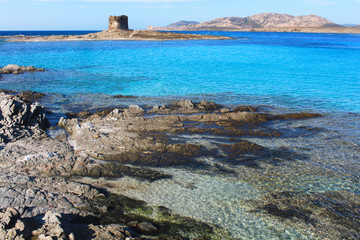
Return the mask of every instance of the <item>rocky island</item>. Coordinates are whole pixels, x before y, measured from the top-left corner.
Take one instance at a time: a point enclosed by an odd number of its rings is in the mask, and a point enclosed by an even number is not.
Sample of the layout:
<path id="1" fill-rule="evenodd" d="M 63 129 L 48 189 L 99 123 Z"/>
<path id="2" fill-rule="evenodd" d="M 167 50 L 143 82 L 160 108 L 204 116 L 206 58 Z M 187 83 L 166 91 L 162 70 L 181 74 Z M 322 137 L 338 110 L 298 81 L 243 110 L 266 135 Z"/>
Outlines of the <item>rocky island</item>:
<path id="1" fill-rule="evenodd" d="M 145 30 L 130 30 L 128 27 L 128 17 L 124 15 L 120 16 L 109 16 L 109 29 L 101 32 L 85 34 L 86 35 L 62 35 L 40 36 L 14 36 L 10 38 L 8 36 L 8 41 L 16 42 L 55 41 L 102 41 L 111 40 L 115 41 L 128 40 L 134 40 L 139 41 L 144 40 L 151 41 L 174 40 L 221 40 L 232 39 L 228 37 L 210 35 L 188 34 L 179 33 L 161 32 Z"/>
<path id="2" fill-rule="evenodd" d="M 165 31 L 242 31 L 265 32 L 302 32 L 325 33 L 360 33 L 360 29 L 355 27 L 345 27 L 334 23 L 326 19 L 316 15 L 294 16 L 286 14 L 270 13 L 262 13 L 242 18 L 243 17 L 227 17 L 219 18 L 201 23 L 182 21 L 168 25 L 167 27 L 148 27 L 148 30 Z"/>

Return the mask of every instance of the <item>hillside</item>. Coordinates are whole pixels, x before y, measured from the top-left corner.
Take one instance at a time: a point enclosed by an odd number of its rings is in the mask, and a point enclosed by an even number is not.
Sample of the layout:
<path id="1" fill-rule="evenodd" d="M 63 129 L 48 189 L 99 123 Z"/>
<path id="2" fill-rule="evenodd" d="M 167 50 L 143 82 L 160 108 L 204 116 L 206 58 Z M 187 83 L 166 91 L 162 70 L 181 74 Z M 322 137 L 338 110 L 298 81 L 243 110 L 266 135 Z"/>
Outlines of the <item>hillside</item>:
<path id="1" fill-rule="evenodd" d="M 308 28 L 331 27 L 335 27 L 340 26 L 324 18 L 314 15 L 298 16 L 294 16 L 286 14 L 270 13 L 262 13 L 254 15 L 243 18 L 241 17 L 228 17 L 218 18 L 213 20 L 200 23 L 182 24 L 177 23 L 171 24 L 167 27 L 150 27 L 147 29 L 154 30 L 235 30 L 257 28 L 280 28 L 299 27 Z"/>
<path id="2" fill-rule="evenodd" d="M 200 22 L 192 21 L 187 21 L 184 20 L 174 23 L 171 24 L 166 27 L 171 28 L 176 28 L 190 25 L 191 24 L 197 24 Z"/>

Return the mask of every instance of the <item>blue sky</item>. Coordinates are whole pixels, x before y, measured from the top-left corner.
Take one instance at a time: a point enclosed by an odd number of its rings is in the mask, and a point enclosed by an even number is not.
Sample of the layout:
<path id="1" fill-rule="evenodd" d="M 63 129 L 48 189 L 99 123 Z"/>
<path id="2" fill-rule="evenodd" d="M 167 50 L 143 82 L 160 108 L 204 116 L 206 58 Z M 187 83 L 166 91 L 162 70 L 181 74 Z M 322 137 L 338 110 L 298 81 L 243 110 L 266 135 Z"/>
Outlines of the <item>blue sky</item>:
<path id="1" fill-rule="evenodd" d="M 129 16 L 130 29 L 143 29 L 150 25 L 155 26 L 165 26 L 171 23 L 181 20 L 193 20 L 202 22 L 220 17 L 225 17 L 236 16 L 243 17 L 263 12 L 268 12 L 285 13 L 293 15 L 301 15 L 316 14 L 339 24 L 351 23 L 360 24 L 360 0 L 277 0 L 272 1 L 268 0 L 152 0 L 76 0 L 72 1 L 66 0 L 0 0 L 0 30 L 100 30 L 107 29 L 108 19 L 108 15 L 120 15 L 125 14 Z"/>

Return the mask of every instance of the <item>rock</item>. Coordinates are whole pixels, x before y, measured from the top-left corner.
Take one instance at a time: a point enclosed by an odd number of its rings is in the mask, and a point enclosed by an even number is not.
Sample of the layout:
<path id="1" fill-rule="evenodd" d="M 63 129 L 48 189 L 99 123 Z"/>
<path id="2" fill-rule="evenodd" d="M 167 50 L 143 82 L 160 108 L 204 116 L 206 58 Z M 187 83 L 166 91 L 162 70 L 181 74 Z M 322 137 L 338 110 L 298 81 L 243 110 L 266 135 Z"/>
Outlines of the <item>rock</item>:
<path id="1" fill-rule="evenodd" d="M 148 235 L 152 235 L 157 233 L 158 230 L 159 229 L 152 224 L 147 222 L 141 222 L 136 225 L 136 228 L 140 233 Z"/>
<path id="2" fill-rule="evenodd" d="M 5 209 L 5 213 L 0 211 L 1 220 L 0 218 L 0 239 L 9 240 L 23 240 L 25 239 L 23 235 L 24 234 L 25 226 L 23 222 L 19 219 L 20 215 L 18 211 L 15 208 L 9 207 Z"/>
<path id="3" fill-rule="evenodd" d="M 100 32 L 86 34 L 84 35 L 62 35 L 40 36 L 27 36 L 19 37 L 7 40 L 13 42 L 21 42 L 44 41 L 75 41 L 82 40 L 93 41 L 97 41 L 101 40 L 103 41 L 108 40 L 117 41 L 121 41 L 129 39 L 132 40 L 170 40 L 201 40 L 208 39 L 227 40 L 232 38 L 228 37 L 211 35 L 195 34 L 191 34 L 168 32 L 159 32 L 143 30 L 108 30 Z"/>
<path id="4" fill-rule="evenodd" d="M 117 98 L 138 98 L 136 96 L 126 95 L 115 95 L 112 97 Z"/>
<path id="5" fill-rule="evenodd" d="M 132 228 L 137 230 L 139 233 L 147 235 L 152 235 L 157 233 L 158 229 L 157 227 L 156 227 L 152 224 L 148 222 L 143 222 L 139 223 L 138 221 L 130 221 L 132 222 L 128 222 L 127 225 Z"/>
<path id="6" fill-rule="evenodd" d="M 66 113 L 66 117 L 69 119 L 78 118 L 86 118 L 92 115 L 89 111 L 80 111 L 82 112 L 74 113 Z"/>
<path id="7" fill-rule="evenodd" d="M 17 95 L 15 95 L 23 101 L 26 102 L 34 102 L 34 101 L 42 98 L 46 95 L 44 93 L 40 93 L 35 91 L 27 91 L 23 92 Z"/>
<path id="8" fill-rule="evenodd" d="M 358 194 L 345 191 L 341 191 L 318 193 L 302 193 L 285 191 L 283 192 L 278 192 L 266 195 L 262 200 L 258 200 L 254 202 L 257 209 L 284 221 L 287 225 L 301 223 L 306 223 L 299 226 L 306 229 L 310 229 L 316 233 L 318 238 L 323 239 L 359 239 L 360 235 L 360 207 L 360 198 Z"/>
<path id="9" fill-rule="evenodd" d="M 299 120 L 301 119 L 305 119 L 321 117 L 324 116 L 318 113 L 287 113 L 289 114 L 285 114 L 269 116 L 266 118 L 270 120 L 282 119 L 286 119 L 284 120 L 291 119 L 295 119 Z"/>
<path id="10" fill-rule="evenodd" d="M 0 69 L 0 75 L 3 74 L 18 74 L 22 73 L 26 71 L 32 72 L 37 71 L 46 71 L 42 68 L 36 68 L 33 66 L 29 66 L 27 67 L 23 66 L 19 66 L 15 64 L 10 64 Z"/>
<path id="11" fill-rule="evenodd" d="M 45 116 L 45 111 L 44 107 L 37 103 L 30 104 L 25 102 L 18 98 L 10 95 L 0 94 L 0 141 L 5 142 L 9 142 L 23 137 L 32 135 L 33 131 L 37 131 L 44 130 L 49 127 L 49 123 Z"/>
<path id="12" fill-rule="evenodd" d="M 60 217 L 61 219 L 61 215 L 59 213 L 55 213 L 50 211 L 48 211 L 42 219 L 44 220 L 45 224 L 61 224 Z"/>
<path id="13" fill-rule="evenodd" d="M 171 107 L 176 108 L 190 109 L 194 109 L 196 105 L 195 104 L 195 103 L 189 100 L 178 100 L 180 101 L 175 101 L 171 103 Z"/>
<path id="14" fill-rule="evenodd" d="M 239 106 L 237 107 L 232 111 L 237 112 L 257 112 L 257 109 L 255 107 L 247 106 Z"/>
<path id="15" fill-rule="evenodd" d="M 213 102 L 210 102 L 203 100 L 201 101 L 197 104 L 196 105 L 197 108 L 201 110 L 212 111 L 216 110 L 221 108 L 221 105 L 219 105 Z"/>
<path id="16" fill-rule="evenodd" d="M 130 105 L 128 109 L 124 109 L 123 115 L 129 117 L 136 116 L 140 116 L 144 114 L 144 111 L 140 106 L 136 105 Z"/>

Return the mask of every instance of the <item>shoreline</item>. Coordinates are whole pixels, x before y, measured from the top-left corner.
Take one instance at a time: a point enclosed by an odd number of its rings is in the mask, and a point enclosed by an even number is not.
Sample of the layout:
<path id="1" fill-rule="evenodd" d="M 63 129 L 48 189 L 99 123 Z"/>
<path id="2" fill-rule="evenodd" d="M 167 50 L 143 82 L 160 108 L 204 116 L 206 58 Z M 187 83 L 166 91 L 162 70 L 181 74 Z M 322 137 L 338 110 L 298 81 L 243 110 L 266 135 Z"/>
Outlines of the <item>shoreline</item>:
<path id="1" fill-rule="evenodd" d="M 188 34 L 179 33 L 161 32 L 142 30 L 123 30 L 111 31 L 107 30 L 101 32 L 85 34 L 86 35 L 62 35 L 40 36 L 15 36 L 14 38 L 8 37 L 4 39 L 10 42 L 36 42 L 59 41 L 126 41 L 130 40 L 135 41 L 157 41 L 180 40 L 228 40 L 233 38 L 227 37 L 210 35 Z"/>
<path id="2" fill-rule="evenodd" d="M 183 179 L 178 183 L 179 171 L 183 175 L 189 170 L 190 176 L 194 177 L 197 171 L 204 179 L 198 183 L 204 183 L 212 179 L 204 176 L 214 176 L 218 179 L 231 179 L 241 177 L 243 182 L 264 193 L 249 202 L 239 202 L 251 210 L 254 218 L 261 217 L 272 218 L 287 222 L 290 232 L 305 226 L 304 235 L 308 230 L 319 237 L 325 238 L 335 234 L 345 234 L 340 229 L 348 227 L 346 214 L 343 222 L 338 223 L 338 216 L 322 215 L 324 211 L 330 213 L 334 210 L 335 205 L 327 200 L 349 199 L 349 201 L 342 200 L 342 207 L 348 211 L 354 211 L 358 197 L 350 192 L 310 193 L 283 192 L 283 170 L 276 163 L 287 162 L 295 168 L 300 164 L 306 176 L 316 175 L 317 170 L 295 159 L 307 159 L 307 155 L 301 155 L 291 149 L 267 147 L 246 139 L 253 138 L 266 139 L 270 141 L 282 141 L 283 137 L 288 138 L 290 127 L 276 128 L 277 123 L 287 124 L 325 117 L 316 113 L 268 113 L 265 106 L 239 106 L 231 108 L 207 101 L 193 102 L 189 100 L 176 100 L 167 105 L 141 107 L 133 104 L 123 108 L 112 108 L 97 112 L 86 111 L 67 114 L 67 118 L 61 118 L 58 122 L 58 126 L 49 128 L 43 107 L 33 102 L 44 96 L 38 93 L 23 98 L 0 93 L 1 110 L 7 122 L 2 121 L 3 142 L 0 160 L 3 197 L 10 199 L 11 205 L 0 204 L 0 208 L 15 212 L 18 219 L 24 222 L 25 228 L 32 227 L 23 218 L 38 221 L 39 216 L 56 216 L 66 236 L 72 234 L 77 238 L 81 234 L 73 228 L 90 229 L 105 238 L 107 233 L 112 232 L 116 229 L 124 236 L 148 236 L 144 239 L 165 239 L 170 236 L 180 236 L 178 232 L 183 232 L 207 239 L 211 236 L 223 239 L 232 239 L 231 235 L 214 219 L 203 222 L 199 219 L 184 217 L 176 211 L 172 213 L 171 207 L 151 201 L 149 203 L 139 195 L 136 200 L 131 198 L 131 191 L 142 191 L 153 185 L 162 184 L 180 185 L 183 192 L 192 191 L 196 192 L 198 182 L 193 182 Z M 42 203 L 32 210 L 26 208 L 33 204 L 23 188 L 24 183 L 37 194 L 42 191 L 46 198 Z M 14 110 L 19 115 L 11 115 L 11 122 L 7 116 L 7 107 L 15 106 L 34 110 L 31 114 Z M 39 229 L 32 229 L 32 234 L 46 233 L 45 229 L 53 229 L 58 227 L 47 222 Z M 305 128 L 300 131 L 307 136 L 317 135 L 319 129 Z M 311 225 L 305 224 L 308 219 L 321 224 L 319 229 L 312 229 Z M 313 208 L 310 201 L 319 201 L 328 207 Z M 169 216 L 174 225 L 168 230 L 164 227 Z M 270 190 L 281 192 L 275 197 L 266 193 Z M 200 160 L 206 157 L 212 157 L 217 160 L 210 162 Z M 13 121 L 24 119 L 23 125 L 17 126 Z M 70 222 L 81 216 L 83 220 L 76 224 Z M 30 202 L 25 206 L 17 199 L 23 199 Z M 187 135 L 196 136 L 197 141 L 184 137 Z M 289 178 L 287 183 L 296 184 L 297 180 Z M 273 164 L 269 173 L 262 171 L 264 167 L 268 168 Z M 329 177 L 333 174 L 324 172 L 320 174 Z M 288 218 L 297 218 L 296 222 L 289 222 Z M 85 223 L 88 218 L 92 219 L 90 226 Z M 129 98 L 135 96 L 125 96 L 119 95 L 118 98 Z M 14 174 L 18 175 L 17 179 L 11 183 Z M 12 189 L 17 189 L 17 195 L 13 195 Z M 334 225 L 336 229 L 324 231 Z M 181 235 L 182 240 L 190 235 Z M 309 216 L 309 210 L 315 211 Z M 343 210 L 335 209 L 341 214 Z M 322 224 L 329 221 L 330 225 Z M 288 175 L 295 176 L 293 172 Z M 0 197 L 0 203 L 4 202 Z M 8 208 L 13 207 L 16 211 Z M 294 210 L 296 215 L 292 216 Z"/>
<path id="3" fill-rule="evenodd" d="M 274 32 L 309 33 L 328 33 L 351 34 L 360 34 L 360 28 L 342 27 L 330 27 L 332 28 L 324 27 L 284 27 L 262 28 L 238 28 L 240 29 L 232 28 L 216 28 L 216 27 L 209 29 L 203 28 L 205 29 L 189 29 L 185 27 L 183 28 L 179 28 L 157 27 L 153 27 L 148 30 L 155 31 L 214 31 L 245 32 Z"/>

